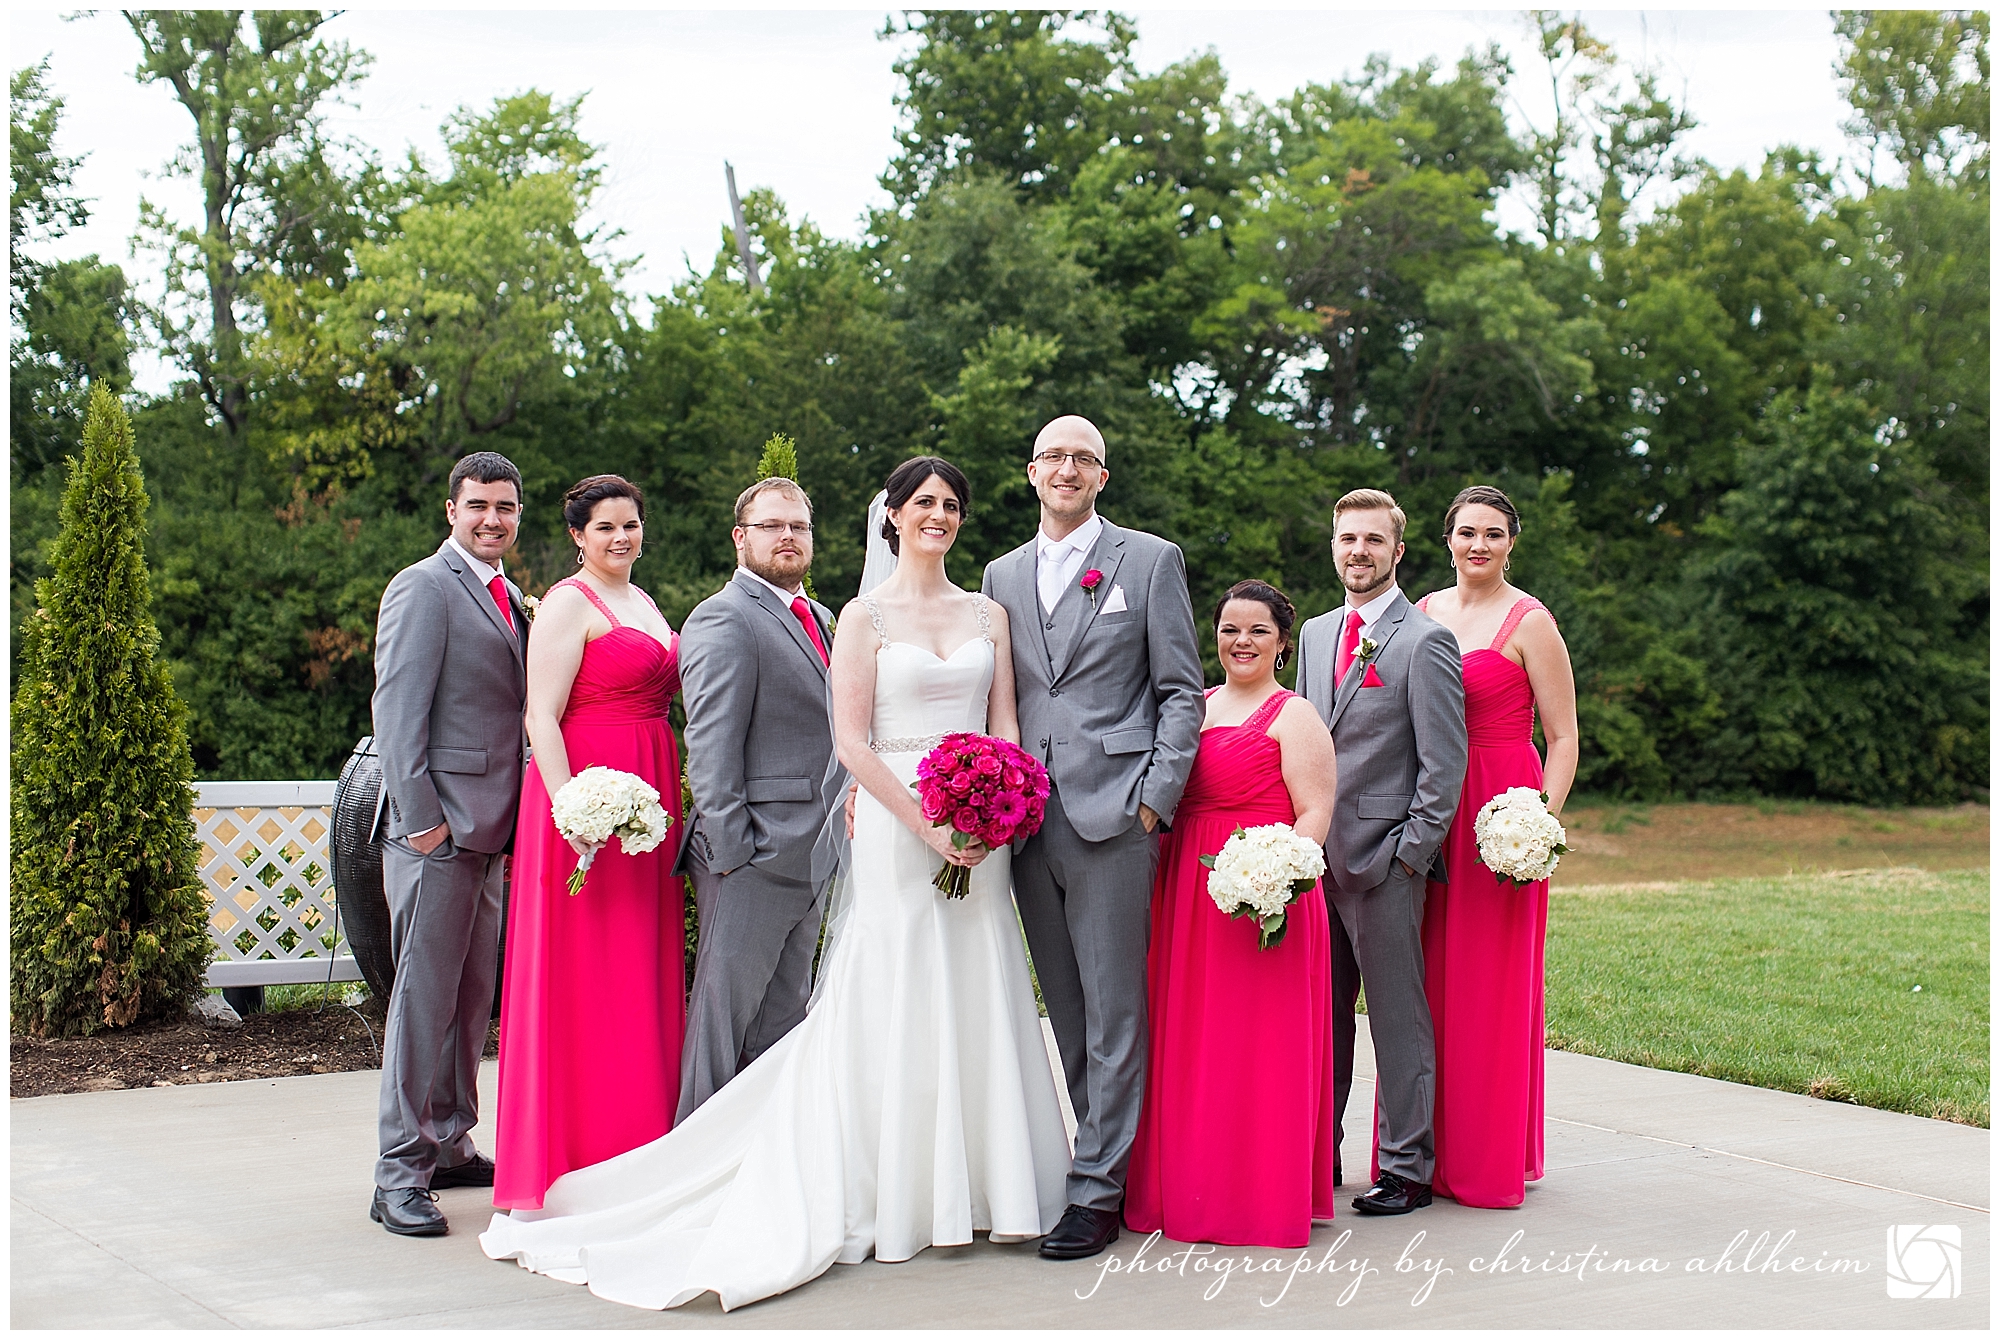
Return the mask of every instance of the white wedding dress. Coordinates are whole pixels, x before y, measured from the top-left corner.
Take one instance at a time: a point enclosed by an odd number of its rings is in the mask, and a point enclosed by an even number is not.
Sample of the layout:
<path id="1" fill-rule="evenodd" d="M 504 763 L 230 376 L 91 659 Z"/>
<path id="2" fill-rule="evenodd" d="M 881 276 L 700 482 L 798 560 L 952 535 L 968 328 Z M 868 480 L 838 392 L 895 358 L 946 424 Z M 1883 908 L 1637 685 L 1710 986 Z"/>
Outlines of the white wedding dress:
<path id="1" fill-rule="evenodd" d="M 927 1246 L 967 1244 L 980 1229 L 999 1240 L 1032 1238 L 1051 1231 L 1064 1208 L 1069 1151 L 1010 891 L 1008 851 L 995 852 L 973 870 L 967 898 L 947 901 L 930 883 L 941 862 L 928 847 L 863 790 L 858 797 L 849 872 L 851 904 L 822 970 L 824 983 L 804 1021 L 668 1134 L 642 1147 L 558 1178 L 540 1210 L 497 1214 L 480 1240 L 486 1253 L 636 1307 L 671 1308 L 713 1290 L 726 1310 L 792 1289 L 840 1263 L 905 1261 Z M 878 753 L 904 783 L 942 732 L 984 730 L 995 648 L 980 636 L 941 660 L 925 648 L 883 640 L 878 656 L 871 738 Z"/>

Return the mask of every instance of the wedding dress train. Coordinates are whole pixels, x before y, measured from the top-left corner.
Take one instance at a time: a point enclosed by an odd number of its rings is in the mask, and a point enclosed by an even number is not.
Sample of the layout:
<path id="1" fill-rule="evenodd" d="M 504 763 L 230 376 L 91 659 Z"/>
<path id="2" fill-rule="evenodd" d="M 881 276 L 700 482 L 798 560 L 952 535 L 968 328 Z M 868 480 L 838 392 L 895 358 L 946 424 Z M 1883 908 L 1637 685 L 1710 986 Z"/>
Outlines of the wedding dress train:
<path id="1" fill-rule="evenodd" d="M 1008 852 L 998 851 L 974 869 L 967 898 L 947 901 L 930 883 L 939 859 L 864 791 L 856 804 L 848 920 L 821 969 L 826 983 L 804 1021 L 666 1136 L 601 1163 L 566 1173 L 549 1188 L 543 1210 L 496 1215 L 480 1241 L 486 1252 L 618 1302 L 650 1308 L 674 1307 L 712 1290 L 725 1310 L 791 1289 L 840 1262 L 907 1260 L 928 1245 L 966 1244 L 982 1229 L 998 1240 L 1035 1238 L 1051 1230 L 1062 1211 L 1069 1152 L 1010 892 Z M 941 732 L 984 729 L 995 650 L 982 636 L 942 660 L 926 649 L 885 640 L 878 653 L 872 737 L 885 762 L 905 782 Z"/>

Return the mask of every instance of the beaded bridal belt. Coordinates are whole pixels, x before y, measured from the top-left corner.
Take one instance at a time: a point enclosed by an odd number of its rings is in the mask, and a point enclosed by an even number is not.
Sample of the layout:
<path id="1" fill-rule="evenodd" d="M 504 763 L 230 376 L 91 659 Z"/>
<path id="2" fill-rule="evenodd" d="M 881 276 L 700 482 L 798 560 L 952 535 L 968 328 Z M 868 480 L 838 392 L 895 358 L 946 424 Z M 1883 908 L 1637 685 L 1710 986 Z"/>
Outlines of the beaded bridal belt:
<path id="1" fill-rule="evenodd" d="M 943 738 L 942 733 L 920 737 L 892 737 L 884 739 L 871 740 L 869 746 L 872 751 L 881 754 L 908 753 L 927 753 L 938 746 Z"/>

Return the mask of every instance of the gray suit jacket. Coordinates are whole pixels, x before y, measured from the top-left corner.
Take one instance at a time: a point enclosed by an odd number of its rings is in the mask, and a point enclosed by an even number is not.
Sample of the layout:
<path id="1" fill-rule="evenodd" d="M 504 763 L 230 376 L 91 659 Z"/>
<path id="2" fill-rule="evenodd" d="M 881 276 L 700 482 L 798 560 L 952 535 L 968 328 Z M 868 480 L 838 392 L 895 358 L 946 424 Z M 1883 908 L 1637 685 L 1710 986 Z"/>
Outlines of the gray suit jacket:
<path id="1" fill-rule="evenodd" d="M 1078 573 L 1096 569 L 1104 574 L 1094 601 L 1073 582 L 1050 616 L 1041 609 L 1036 578 L 1037 549 L 1033 540 L 987 565 L 981 589 L 1009 612 L 1022 746 L 1045 760 L 1071 826 L 1087 841 L 1105 841 L 1131 828 L 1142 802 L 1170 822 L 1189 776 L 1204 716 L 1201 665 L 1181 550 L 1170 541 L 1105 522 L 1097 544 Z M 1121 588 L 1126 609 L 1107 613 L 1103 608 Z"/>
<path id="2" fill-rule="evenodd" d="M 525 652 L 529 623 L 518 588 L 507 582 L 515 629 L 510 631 L 480 578 L 447 539 L 433 555 L 397 573 L 385 591 L 379 609 L 374 660 L 376 683 L 371 705 L 374 733 L 383 770 L 383 836 L 406 837 L 448 822 L 454 844 L 464 851 L 492 853 L 507 849 L 513 838 L 521 786 L 524 751 Z"/>
<path id="3" fill-rule="evenodd" d="M 1343 892 L 1358 894 L 1383 883 L 1395 858 L 1439 881 L 1446 878 L 1440 849 L 1462 793 L 1467 752 L 1461 659 L 1453 635 L 1398 593 L 1371 634 L 1379 647 L 1373 662 L 1381 687 L 1362 688 L 1366 672 L 1358 655 L 1337 687 L 1332 677 L 1346 605 L 1308 620 L 1300 629 L 1297 686 L 1329 726 L 1336 748 L 1340 792 L 1325 849 L 1330 876 Z"/>
<path id="4" fill-rule="evenodd" d="M 717 873 L 749 865 L 799 880 L 816 878 L 812 856 L 838 782 L 828 767 L 833 751 L 828 670 L 790 608 L 768 587 L 739 573 L 723 589 L 694 608 L 680 632 L 679 664 L 686 717 L 687 770 L 693 806 L 677 870 L 692 860 Z M 830 649 L 831 611 L 813 601 L 812 612 Z"/>

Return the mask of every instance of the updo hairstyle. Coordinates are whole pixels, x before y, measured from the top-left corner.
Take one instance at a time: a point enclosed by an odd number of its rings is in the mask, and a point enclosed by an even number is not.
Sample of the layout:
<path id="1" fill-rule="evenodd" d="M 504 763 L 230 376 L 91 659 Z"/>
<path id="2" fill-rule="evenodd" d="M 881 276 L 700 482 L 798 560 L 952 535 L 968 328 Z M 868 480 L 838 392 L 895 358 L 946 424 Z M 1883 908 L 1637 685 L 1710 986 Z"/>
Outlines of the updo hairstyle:
<path id="1" fill-rule="evenodd" d="M 642 489 L 616 474 L 599 474 L 579 480 L 563 496 L 562 513 L 566 526 L 573 531 L 586 530 L 597 503 L 614 498 L 628 498 L 635 504 L 642 524 L 645 518 L 645 504 Z"/>
<path id="2" fill-rule="evenodd" d="M 971 491 L 969 481 L 963 471 L 948 461 L 934 456 L 919 456 L 907 460 L 896 467 L 885 481 L 886 509 L 896 510 L 907 504 L 927 478 L 936 475 L 953 491 L 961 509 L 961 523 L 970 517 Z M 885 515 L 881 532 L 892 554 L 899 556 L 900 540 L 894 519 Z"/>
<path id="3" fill-rule="evenodd" d="M 1268 609 L 1280 632 L 1281 644 L 1274 667 L 1281 669 L 1287 662 L 1292 645 L 1291 633 L 1297 615 L 1293 604 L 1277 587 L 1258 579 L 1246 579 L 1237 583 L 1227 590 L 1216 605 L 1211 627 L 1219 627 L 1222 613 L 1230 601 L 1241 600 L 1262 604 Z"/>
<path id="4" fill-rule="evenodd" d="M 1515 506 L 1504 492 L 1495 487 L 1487 485 L 1473 485 L 1462 490 L 1454 499 L 1447 512 L 1443 533 L 1448 542 L 1458 510 L 1468 505 L 1485 505 L 1502 512 L 1507 518 L 1510 537 L 1518 536 L 1521 530 L 1520 516 Z"/>

